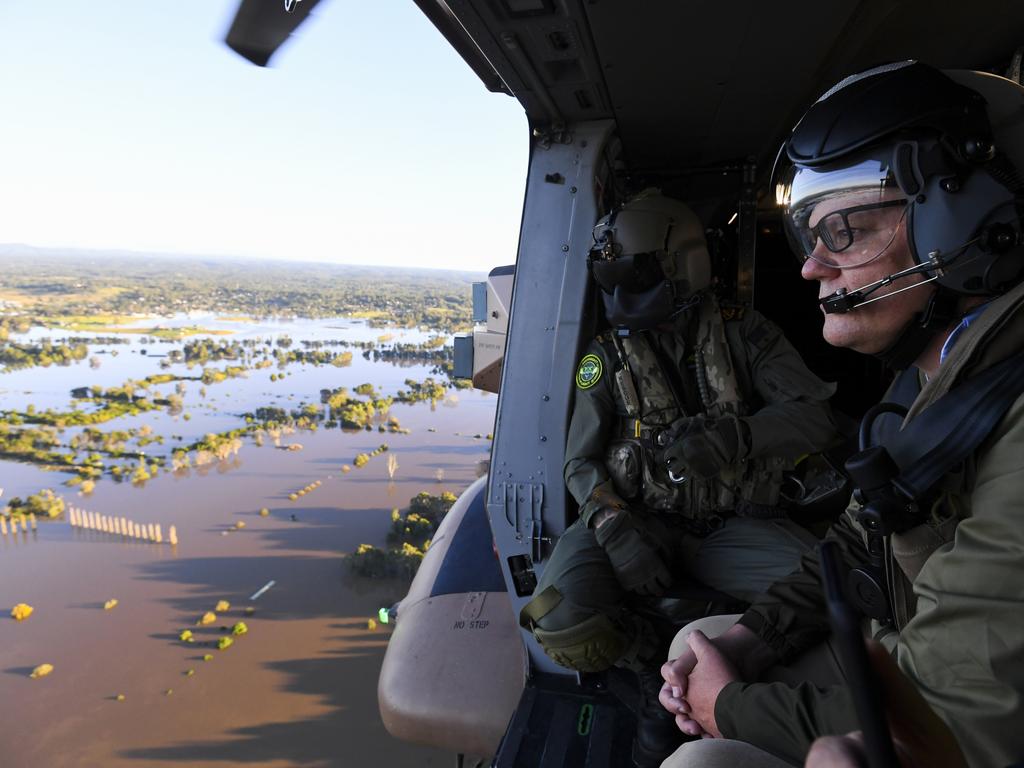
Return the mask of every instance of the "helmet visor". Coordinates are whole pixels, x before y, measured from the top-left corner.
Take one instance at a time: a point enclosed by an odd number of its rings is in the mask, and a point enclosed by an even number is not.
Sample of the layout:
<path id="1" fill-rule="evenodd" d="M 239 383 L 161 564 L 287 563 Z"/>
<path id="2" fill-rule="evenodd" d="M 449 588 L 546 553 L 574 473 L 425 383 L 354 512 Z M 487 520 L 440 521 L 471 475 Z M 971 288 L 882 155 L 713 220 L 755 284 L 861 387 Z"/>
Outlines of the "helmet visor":
<path id="1" fill-rule="evenodd" d="M 617 287 L 631 293 L 640 293 L 647 290 L 665 280 L 665 276 L 656 253 L 643 253 L 612 258 L 591 258 L 591 269 L 595 279 L 605 293 L 612 294 Z"/>
<path id="2" fill-rule="evenodd" d="M 874 261 L 888 249 L 904 226 L 908 200 L 897 184 L 888 157 L 881 157 L 876 149 L 874 156 L 861 154 L 840 166 L 810 168 L 793 165 L 784 171 L 776 188 L 777 199 L 783 209 L 785 227 L 790 243 L 801 262 L 811 259 L 829 267 L 843 269 L 860 267 Z"/>

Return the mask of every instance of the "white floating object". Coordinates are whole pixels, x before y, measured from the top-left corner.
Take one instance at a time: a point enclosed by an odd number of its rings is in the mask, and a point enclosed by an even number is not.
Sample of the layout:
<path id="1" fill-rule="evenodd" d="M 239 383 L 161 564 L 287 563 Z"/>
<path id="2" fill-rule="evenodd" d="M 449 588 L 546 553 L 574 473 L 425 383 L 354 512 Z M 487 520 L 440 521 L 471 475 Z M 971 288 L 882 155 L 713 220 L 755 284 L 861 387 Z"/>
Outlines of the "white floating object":
<path id="1" fill-rule="evenodd" d="M 261 596 L 273 586 L 275 585 L 276 581 L 271 579 L 269 582 L 262 587 L 248 599 L 251 601 L 253 601 L 257 599 Z"/>

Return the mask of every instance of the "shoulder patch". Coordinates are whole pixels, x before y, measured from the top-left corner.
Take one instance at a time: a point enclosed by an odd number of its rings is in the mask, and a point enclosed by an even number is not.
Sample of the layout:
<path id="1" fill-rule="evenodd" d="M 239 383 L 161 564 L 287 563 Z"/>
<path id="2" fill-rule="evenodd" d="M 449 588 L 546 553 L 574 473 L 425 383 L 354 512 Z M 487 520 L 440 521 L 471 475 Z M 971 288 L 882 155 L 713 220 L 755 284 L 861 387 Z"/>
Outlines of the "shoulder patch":
<path id="1" fill-rule="evenodd" d="M 594 354 L 587 354 L 581 359 L 576 373 L 575 380 L 577 387 L 582 390 L 586 390 L 597 384 L 601 377 L 603 372 L 603 363 L 600 357 Z"/>

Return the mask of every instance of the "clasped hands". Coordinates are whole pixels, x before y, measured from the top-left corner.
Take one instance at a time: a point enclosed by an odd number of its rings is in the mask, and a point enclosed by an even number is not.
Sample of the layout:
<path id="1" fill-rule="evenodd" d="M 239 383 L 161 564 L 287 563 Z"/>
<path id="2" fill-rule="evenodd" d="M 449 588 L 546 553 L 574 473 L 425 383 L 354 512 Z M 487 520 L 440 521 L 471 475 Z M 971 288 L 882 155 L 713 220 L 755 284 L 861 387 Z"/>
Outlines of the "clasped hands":
<path id="1" fill-rule="evenodd" d="M 695 737 L 718 738 L 722 736 L 715 718 L 715 705 L 720 693 L 729 683 L 753 679 L 772 662 L 771 650 L 750 630 L 738 623 L 714 640 L 708 639 L 700 630 L 695 630 L 686 637 L 688 649 L 677 658 L 664 664 L 661 670 L 665 682 L 659 695 L 662 706 L 675 716 L 676 724 L 683 733 Z"/>

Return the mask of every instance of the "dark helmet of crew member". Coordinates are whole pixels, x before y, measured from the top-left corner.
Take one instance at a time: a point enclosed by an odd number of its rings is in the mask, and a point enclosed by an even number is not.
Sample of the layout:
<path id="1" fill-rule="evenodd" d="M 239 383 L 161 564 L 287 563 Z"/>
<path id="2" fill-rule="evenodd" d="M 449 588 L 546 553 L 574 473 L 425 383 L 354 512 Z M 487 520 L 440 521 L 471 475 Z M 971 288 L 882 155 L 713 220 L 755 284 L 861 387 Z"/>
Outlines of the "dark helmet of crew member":
<path id="1" fill-rule="evenodd" d="M 709 286 L 711 281 L 710 259 L 702 225 L 694 212 L 682 202 L 662 195 L 656 190 L 646 190 L 598 221 L 594 229 L 594 244 L 588 260 L 591 271 L 600 288 L 608 319 L 612 325 L 641 330 L 669 320 L 681 311 L 696 294 Z"/>
<path id="2" fill-rule="evenodd" d="M 1024 271 L 1024 243 L 1021 212 L 1024 178 L 1024 88 L 1011 80 L 980 72 L 961 70 L 943 71 L 912 61 L 882 66 L 846 78 L 823 95 L 804 115 L 779 153 L 784 166 L 776 171 L 776 195 L 783 209 L 787 233 L 798 255 L 841 269 L 862 266 L 881 256 L 904 227 L 914 262 L 942 290 L 958 295 L 996 295 L 1020 281 Z M 876 229 L 886 227 L 890 237 L 859 237 L 858 219 Z"/>

